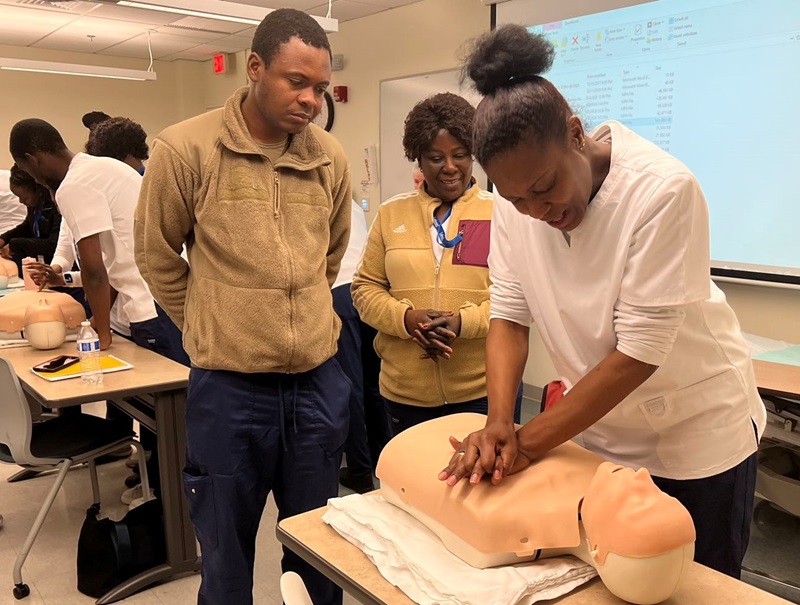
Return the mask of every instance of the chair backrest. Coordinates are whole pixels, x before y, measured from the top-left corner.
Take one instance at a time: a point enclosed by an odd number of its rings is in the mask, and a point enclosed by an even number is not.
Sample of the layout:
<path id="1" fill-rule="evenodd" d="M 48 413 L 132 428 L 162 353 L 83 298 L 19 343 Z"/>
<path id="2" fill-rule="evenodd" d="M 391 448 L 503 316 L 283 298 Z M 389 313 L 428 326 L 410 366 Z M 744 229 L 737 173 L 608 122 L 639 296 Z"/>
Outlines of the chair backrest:
<path id="1" fill-rule="evenodd" d="M 297 573 L 289 571 L 282 574 L 280 580 L 280 585 L 281 595 L 285 605 L 313 605 L 312 601 L 302 579 Z"/>
<path id="2" fill-rule="evenodd" d="M 10 451 L 12 457 L 17 464 L 35 464 L 36 459 L 31 453 L 30 448 L 32 429 L 32 422 L 31 411 L 16 374 L 8 359 L 0 357 L 0 443 L 6 446 Z"/>

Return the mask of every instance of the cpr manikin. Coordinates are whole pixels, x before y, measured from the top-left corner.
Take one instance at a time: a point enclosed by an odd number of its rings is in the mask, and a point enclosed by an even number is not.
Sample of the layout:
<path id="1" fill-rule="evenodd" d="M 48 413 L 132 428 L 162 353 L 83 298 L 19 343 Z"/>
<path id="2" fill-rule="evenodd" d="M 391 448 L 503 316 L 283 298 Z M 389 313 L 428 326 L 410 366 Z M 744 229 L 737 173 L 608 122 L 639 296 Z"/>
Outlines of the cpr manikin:
<path id="1" fill-rule="evenodd" d="M 4 258 L 0 258 L 0 289 L 5 288 L 19 281 L 18 270 L 17 265 L 12 261 Z"/>
<path id="2" fill-rule="evenodd" d="M 42 349 L 55 348 L 63 343 L 68 331 L 75 331 L 86 318 L 83 306 L 67 294 L 50 291 L 41 291 L 21 290 L 0 298 L 0 339 L 18 339 L 22 332 L 32 347 Z"/>
<path id="3" fill-rule="evenodd" d="M 677 500 L 658 490 L 646 469 L 636 471 L 609 462 L 571 442 L 559 446 L 518 474 L 508 476 L 496 487 L 485 480 L 474 486 L 463 480 L 451 488 L 437 477 L 453 453 L 447 438 L 452 435 L 460 439 L 485 425 L 485 416 L 474 414 L 454 414 L 420 424 L 394 437 L 383 450 L 376 472 L 381 482 L 381 493 L 386 500 L 411 514 L 438 535 L 448 550 L 472 566 L 485 568 L 571 554 L 596 568 L 607 589 L 621 599 L 638 604 L 657 604 L 673 595 L 693 560 L 695 532 L 689 513 Z"/>

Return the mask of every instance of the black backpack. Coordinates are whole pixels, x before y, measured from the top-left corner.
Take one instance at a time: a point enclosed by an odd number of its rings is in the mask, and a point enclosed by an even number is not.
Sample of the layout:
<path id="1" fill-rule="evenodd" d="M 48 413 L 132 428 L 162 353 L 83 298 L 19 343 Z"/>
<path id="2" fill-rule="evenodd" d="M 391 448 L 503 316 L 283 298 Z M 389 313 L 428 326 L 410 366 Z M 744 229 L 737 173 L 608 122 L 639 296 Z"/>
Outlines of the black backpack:
<path id="1" fill-rule="evenodd" d="M 161 501 L 154 499 L 146 502 L 129 511 L 122 520 L 98 519 L 100 505 L 94 504 L 89 508 L 79 536 L 77 559 L 78 590 L 88 596 L 99 598 L 124 581 L 146 570 L 166 562 L 166 553 Z"/>

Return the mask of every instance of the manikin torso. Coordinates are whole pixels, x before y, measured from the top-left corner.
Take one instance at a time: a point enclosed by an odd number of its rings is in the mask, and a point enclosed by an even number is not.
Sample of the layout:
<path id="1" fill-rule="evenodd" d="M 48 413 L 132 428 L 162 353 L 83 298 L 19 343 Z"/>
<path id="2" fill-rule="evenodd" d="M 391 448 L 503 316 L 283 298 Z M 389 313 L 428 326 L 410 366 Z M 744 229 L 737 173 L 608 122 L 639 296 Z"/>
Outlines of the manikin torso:
<path id="1" fill-rule="evenodd" d="M 453 453 L 447 436 L 462 438 L 485 425 L 485 416 L 474 414 L 455 414 L 417 425 L 392 439 L 383 450 L 377 469 L 383 498 L 413 515 L 436 533 L 451 552 L 477 568 L 515 564 L 540 558 L 571 554 L 594 566 L 612 594 L 634 603 L 659 603 L 674 593 L 693 558 L 695 533 L 690 515 L 678 501 L 658 490 L 645 468 L 637 471 L 607 462 L 570 441 L 558 447 L 521 472 L 505 478 L 500 485 L 492 486 L 487 479 L 474 486 L 463 480 L 451 488 L 437 477 Z"/>
<path id="2" fill-rule="evenodd" d="M 0 298 L 0 339 L 20 339 L 20 333 L 24 332 L 25 337 L 34 348 L 46 349 L 55 348 L 63 343 L 68 332 L 77 330 L 86 317 L 84 307 L 67 294 L 51 291 L 20 290 Z"/>

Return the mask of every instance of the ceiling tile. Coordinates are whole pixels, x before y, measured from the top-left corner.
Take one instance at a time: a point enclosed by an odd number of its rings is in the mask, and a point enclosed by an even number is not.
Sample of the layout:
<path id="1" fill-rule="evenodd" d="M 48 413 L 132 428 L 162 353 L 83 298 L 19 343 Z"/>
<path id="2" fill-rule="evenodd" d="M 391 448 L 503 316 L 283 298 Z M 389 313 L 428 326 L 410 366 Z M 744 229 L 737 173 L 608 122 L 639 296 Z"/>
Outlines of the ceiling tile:
<path id="1" fill-rule="evenodd" d="M 94 2 L 78 1 L 73 0 L 64 2 L 59 2 L 53 3 L 40 0 L 0 0 L 0 6 L 10 6 L 36 10 L 40 10 L 59 13 L 70 14 L 77 16 L 90 12 L 96 9 L 98 5 Z"/>
<path id="2" fill-rule="evenodd" d="M 38 48 L 48 48 L 93 53 L 136 36 L 154 28 L 151 24 L 129 22 L 89 17 L 82 17 L 69 23 L 38 41 L 34 46 Z"/>
<path id="3" fill-rule="evenodd" d="M 21 43 L 28 46 L 48 33 L 66 25 L 80 16 L 68 13 L 7 6 L 3 5 L 0 9 L 0 39 L 5 43 Z"/>
<path id="4" fill-rule="evenodd" d="M 201 44 L 205 41 L 181 36 L 173 36 L 154 31 L 151 35 L 151 42 L 154 59 L 160 60 L 170 55 L 188 50 Z M 147 35 L 143 34 L 102 50 L 98 54 L 145 58 L 149 58 Z"/>
<path id="5" fill-rule="evenodd" d="M 387 9 L 379 6 L 365 4 L 348 0 L 335 0 L 332 6 L 331 17 L 340 21 L 346 21 L 367 16 Z M 328 9 L 328 3 L 324 3 L 316 6 L 308 10 L 309 13 L 316 16 L 326 16 Z"/>
<path id="6" fill-rule="evenodd" d="M 133 8 L 108 4 L 100 4 L 91 14 L 92 17 L 96 17 L 143 23 L 159 26 L 167 24 L 181 19 L 181 15 L 150 10 Z"/>
<path id="7" fill-rule="evenodd" d="M 238 4 L 243 4 L 267 8 L 294 8 L 300 10 L 306 10 L 319 4 L 320 4 L 320 0 L 282 0 L 276 1 L 254 0 L 224 0 L 222 1 Z"/>
<path id="8" fill-rule="evenodd" d="M 197 51 L 193 49 L 177 53 L 165 57 L 161 60 L 168 61 L 180 60 L 201 61 L 207 61 L 214 55 L 204 51 Z"/>

